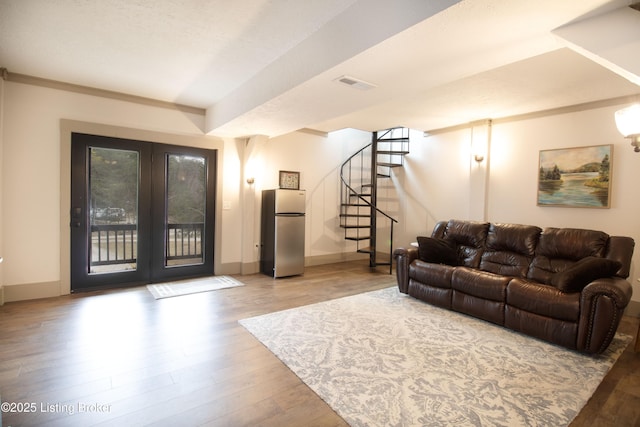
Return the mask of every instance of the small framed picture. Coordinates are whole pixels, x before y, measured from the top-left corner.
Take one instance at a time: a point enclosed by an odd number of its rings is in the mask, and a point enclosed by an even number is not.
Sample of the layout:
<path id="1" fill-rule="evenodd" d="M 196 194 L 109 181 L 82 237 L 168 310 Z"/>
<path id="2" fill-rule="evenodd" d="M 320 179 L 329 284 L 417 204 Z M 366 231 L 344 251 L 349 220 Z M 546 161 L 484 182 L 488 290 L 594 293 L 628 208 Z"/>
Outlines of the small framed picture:
<path id="1" fill-rule="evenodd" d="M 299 179 L 300 173 L 292 171 L 279 171 L 279 184 L 281 189 L 290 189 L 299 190 Z"/>

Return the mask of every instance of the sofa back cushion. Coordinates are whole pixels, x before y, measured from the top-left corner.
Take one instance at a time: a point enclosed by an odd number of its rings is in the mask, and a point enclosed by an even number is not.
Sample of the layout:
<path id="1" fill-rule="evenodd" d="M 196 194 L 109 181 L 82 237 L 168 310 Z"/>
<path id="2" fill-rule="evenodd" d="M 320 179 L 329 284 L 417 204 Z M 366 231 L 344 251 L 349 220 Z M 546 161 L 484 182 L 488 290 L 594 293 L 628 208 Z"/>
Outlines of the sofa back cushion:
<path id="1" fill-rule="evenodd" d="M 455 243 L 457 249 L 458 265 L 470 267 L 478 269 L 484 248 L 489 227 L 489 223 L 483 222 L 455 220 L 450 220 L 447 225 L 442 237 Z"/>
<path id="2" fill-rule="evenodd" d="M 527 275 L 529 279 L 542 283 L 551 284 L 551 278 L 554 274 L 562 271 L 573 265 L 576 261 L 591 256 L 604 257 L 609 238 L 605 232 L 590 230 L 566 228 L 546 228 L 541 235 L 536 250 L 535 256 L 529 268 Z"/>
<path id="3" fill-rule="evenodd" d="M 491 224 L 488 231 L 485 250 L 481 258 L 480 269 L 486 271 L 506 276 L 526 278 L 532 258 L 534 257 L 540 234 L 542 229 L 536 226 L 521 225 L 515 224 Z"/>

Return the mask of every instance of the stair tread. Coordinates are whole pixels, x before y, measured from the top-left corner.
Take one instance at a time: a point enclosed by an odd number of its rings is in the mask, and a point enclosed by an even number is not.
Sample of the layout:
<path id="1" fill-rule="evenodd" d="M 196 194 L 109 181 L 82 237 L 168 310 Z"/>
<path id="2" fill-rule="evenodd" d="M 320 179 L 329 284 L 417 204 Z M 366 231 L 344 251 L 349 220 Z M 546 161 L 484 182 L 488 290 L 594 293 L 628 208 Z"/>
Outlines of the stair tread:
<path id="1" fill-rule="evenodd" d="M 378 162 L 377 164 L 378 166 L 391 167 L 400 167 L 404 164 L 396 163 Z"/>
<path id="2" fill-rule="evenodd" d="M 345 240 L 358 241 L 364 240 L 368 240 L 371 238 L 368 236 L 364 237 L 345 237 Z"/>
<path id="3" fill-rule="evenodd" d="M 370 217 L 370 214 L 357 214 L 341 213 L 340 216 L 343 217 L 363 217 L 367 218 Z"/>
<path id="4" fill-rule="evenodd" d="M 371 227 L 368 225 L 340 225 L 341 228 L 350 229 L 362 229 L 366 228 L 367 229 Z"/>
<path id="5" fill-rule="evenodd" d="M 365 248 L 361 248 L 356 251 L 359 253 L 363 253 L 372 254 L 374 251 L 370 249 Z"/>
<path id="6" fill-rule="evenodd" d="M 378 149 L 377 154 L 381 154 L 390 155 L 390 154 L 403 155 L 409 154 L 410 152 L 406 150 L 379 150 Z"/>
<path id="7" fill-rule="evenodd" d="M 377 142 L 387 142 L 392 141 L 396 142 L 403 141 L 409 142 L 411 138 L 407 137 L 403 137 L 387 138 L 382 137 L 382 138 L 377 139 Z"/>

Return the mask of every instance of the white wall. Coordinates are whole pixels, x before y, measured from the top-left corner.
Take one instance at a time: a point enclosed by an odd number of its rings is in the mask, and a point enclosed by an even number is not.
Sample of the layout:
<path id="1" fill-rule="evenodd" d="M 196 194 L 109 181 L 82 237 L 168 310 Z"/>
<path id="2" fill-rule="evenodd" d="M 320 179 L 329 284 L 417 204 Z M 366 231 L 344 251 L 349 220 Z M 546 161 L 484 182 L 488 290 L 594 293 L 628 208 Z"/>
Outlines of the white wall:
<path id="1" fill-rule="evenodd" d="M 255 218 L 254 236 L 255 242 L 259 242 L 259 220 L 261 191 L 265 189 L 278 188 L 279 170 L 300 171 L 300 188 L 306 190 L 306 221 L 305 254 L 308 264 L 340 261 L 343 255 L 352 255 L 355 251 L 355 243 L 344 241 L 344 232 L 339 226 L 339 203 L 340 198 L 339 169 L 344 161 L 361 148 L 371 142 L 371 133 L 350 129 L 340 130 L 325 136 L 304 132 L 295 132 L 265 141 L 258 156 L 254 157 L 255 173 Z"/>
<path id="2" fill-rule="evenodd" d="M 402 208 L 395 240 L 395 246 L 402 246 L 414 241 L 418 235 L 429 235 L 437 221 L 453 218 L 469 219 L 469 199 L 470 167 L 469 152 L 470 130 L 464 129 L 445 134 L 426 137 L 420 132 L 413 131 L 411 135 L 410 154 L 406 156 L 404 169 L 394 169 L 394 179 L 398 184 Z"/>
<path id="3" fill-rule="evenodd" d="M 615 127 L 614 112 L 624 106 L 616 106 L 501 124 L 493 126 L 490 161 L 490 175 L 488 193 L 488 219 L 492 221 L 533 224 L 543 227 L 571 227 L 601 230 L 611 235 L 631 236 L 637 242 L 629 280 L 634 286 L 633 301 L 640 301 L 640 284 L 637 280 L 640 275 L 640 224 L 637 220 L 640 209 L 640 200 L 637 186 L 640 181 L 640 154 L 633 151 L 629 140 L 622 137 Z M 597 145 L 613 144 L 611 208 L 607 209 L 544 207 L 536 205 L 539 150 Z"/>
<path id="4" fill-rule="evenodd" d="M 182 145 L 190 144 L 219 150 L 220 168 L 224 159 L 224 146 L 232 144 L 203 135 L 204 116 L 171 109 L 156 107 L 12 82 L 4 82 L 4 98 L 2 140 L 2 220 L 1 225 L 3 262 L 2 277 L 5 301 L 59 295 L 69 292 L 68 274 L 69 174 L 67 156 L 70 142 L 65 140 L 63 129 L 67 125 L 80 131 L 96 129 L 95 133 Z"/>
<path id="5" fill-rule="evenodd" d="M 489 216 L 493 221 L 532 223 L 542 226 L 571 226 L 585 228 L 597 228 L 612 234 L 630 235 L 640 242 L 640 226 L 634 220 L 640 207 L 640 201 L 636 196 L 635 183 L 640 179 L 640 156 L 634 152 L 627 139 L 623 138 L 615 128 L 614 112 L 622 106 L 616 106 L 502 124 L 494 125 L 490 161 Z M 536 205 L 539 150 L 597 145 L 613 144 L 612 165 L 612 189 L 610 209 L 543 207 Z"/>
<path id="6" fill-rule="evenodd" d="M 65 179 L 66 170 L 62 127 L 86 122 L 88 127 L 122 134 L 126 137 L 141 135 L 169 143 L 190 144 L 219 150 L 219 175 L 217 207 L 216 274 L 249 273 L 258 272 L 259 250 L 254 245 L 260 241 L 260 190 L 278 187 L 278 170 L 301 171 L 301 187 L 307 190 L 306 256 L 308 264 L 340 261 L 353 255 L 355 244 L 343 240 L 343 230 L 339 228 L 339 168 L 343 161 L 370 141 L 370 133 L 349 129 L 333 132 L 325 136 L 306 132 L 296 132 L 275 138 L 255 137 L 250 139 L 222 140 L 203 135 L 204 117 L 179 111 L 4 81 L 1 176 L 0 251 L 5 261 L 0 269 L 7 301 L 64 294 L 69 288 L 64 258 L 68 251 L 68 210 Z M 557 115 L 493 124 L 490 148 L 483 163 L 472 161 L 479 129 L 466 128 L 424 137 L 422 131 L 412 131 L 410 153 L 405 159 L 405 167 L 392 170 L 391 188 L 385 189 L 385 198 L 397 197 L 397 203 L 386 202 L 399 221 L 394 231 L 394 247 L 408 245 L 418 235 L 430 234 L 436 221 L 457 218 L 563 227 L 568 226 L 602 230 L 610 234 L 628 235 L 640 243 L 640 226 L 634 221 L 640 211 L 637 184 L 640 180 L 640 154 L 635 153 L 614 127 L 613 113 L 622 105 Z M 536 206 L 538 150 L 614 143 L 612 205 L 610 209 L 577 209 Z M 636 280 L 640 273 L 640 252 L 638 248 L 633 260 L 634 301 L 640 301 L 640 289 Z M 255 179 L 254 185 L 246 183 L 248 176 Z"/>
<path id="7" fill-rule="evenodd" d="M 398 172 L 397 183 L 402 186 L 404 209 L 400 217 L 402 225 L 395 241 L 395 246 L 409 244 L 419 234 L 429 234 L 436 221 L 454 218 L 537 225 L 543 227 L 571 227 L 601 230 L 611 235 L 621 235 L 633 237 L 637 244 L 632 263 L 630 280 L 634 288 L 633 301 L 640 301 L 640 284 L 637 280 L 640 275 L 640 225 L 637 221 L 640 205 L 637 186 L 640 181 L 640 154 L 634 152 L 627 139 L 622 138 L 615 126 L 614 112 L 624 106 L 620 105 L 543 117 L 493 124 L 488 157 L 480 165 L 472 159 L 473 154 L 472 133 L 469 128 L 422 138 L 412 138 L 411 151 L 404 170 Z M 611 208 L 605 209 L 546 207 L 537 206 L 537 186 L 539 150 L 596 145 L 613 144 Z M 482 209 L 478 209 L 478 204 L 486 204 Z"/>
<path id="8" fill-rule="evenodd" d="M 5 261 L 1 270 L 5 301 L 55 296 L 70 293 L 69 262 L 70 133 L 74 131 L 182 145 L 190 145 L 218 150 L 218 182 L 216 210 L 216 247 L 214 263 L 216 274 L 253 273 L 258 271 L 260 230 L 260 198 L 262 189 L 278 187 L 278 170 L 297 170 L 301 172 L 301 186 L 308 191 L 306 254 L 310 264 L 339 261 L 353 253 L 353 245 L 343 240 L 338 218 L 338 168 L 344 159 L 371 140 L 369 133 L 352 130 L 337 131 L 328 137 L 306 132 L 297 132 L 270 140 L 264 137 L 234 140 L 209 137 L 203 134 L 204 116 L 175 110 L 49 88 L 3 81 L 2 142 L 3 160 L 0 165 L 2 175 L 0 249 Z M 245 183 L 248 176 L 255 177 L 255 185 Z"/>

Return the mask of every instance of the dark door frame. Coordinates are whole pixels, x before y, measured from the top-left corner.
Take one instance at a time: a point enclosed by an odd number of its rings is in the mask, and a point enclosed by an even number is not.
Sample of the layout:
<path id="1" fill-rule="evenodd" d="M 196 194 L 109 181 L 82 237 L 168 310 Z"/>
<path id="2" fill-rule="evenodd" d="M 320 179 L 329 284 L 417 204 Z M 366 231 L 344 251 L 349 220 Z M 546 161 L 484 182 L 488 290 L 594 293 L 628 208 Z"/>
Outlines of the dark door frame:
<path id="1" fill-rule="evenodd" d="M 214 257 L 216 168 L 217 152 L 213 150 L 207 150 L 198 148 L 161 144 L 154 144 L 153 151 L 154 165 L 152 171 L 152 188 L 151 207 L 153 220 L 151 258 L 151 282 L 159 282 L 179 278 L 195 277 L 214 274 Z M 203 264 L 177 267 L 167 267 L 159 260 L 164 260 L 166 248 L 166 241 L 165 237 L 167 204 L 165 196 L 166 192 L 167 162 L 165 157 L 170 154 L 189 155 L 197 157 L 204 157 L 206 164 L 206 185 L 208 192 L 206 197 L 205 218 L 205 244 L 202 249 L 204 257 Z"/>
<path id="2" fill-rule="evenodd" d="M 70 267 L 70 291 L 72 292 L 140 285 L 155 282 L 214 274 L 215 222 L 217 167 L 217 150 L 190 147 L 104 136 L 71 132 L 71 159 L 70 254 L 72 262 Z M 118 149 L 135 150 L 140 153 L 139 202 L 138 231 L 140 235 L 149 237 L 138 242 L 137 270 L 91 275 L 73 266 L 73 260 L 79 257 L 89 263 L 89 255 L 86 243 L 89 220 L 86 185 L 88 180 L 87 155 L 89 145 Z M 174 267 L 164 267 L 166 202 L 164 195 L 166 182 L 166 161 L 160 161 L 167 154 L 177 154 L 201 156 L 207 160 L 207 198 L 205 228 L 204 263 L 198 265 Z M 82 194 L 82 200 L 78 200 L 77 194 Z M 85 250 L 79 251 L 80 246 Z"/>

